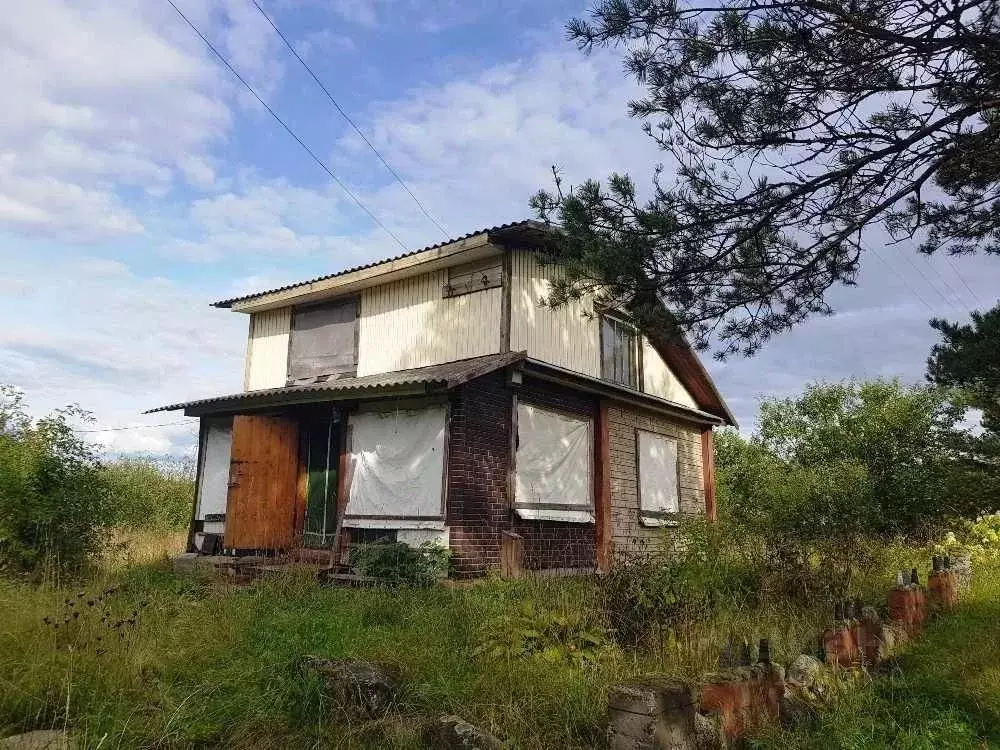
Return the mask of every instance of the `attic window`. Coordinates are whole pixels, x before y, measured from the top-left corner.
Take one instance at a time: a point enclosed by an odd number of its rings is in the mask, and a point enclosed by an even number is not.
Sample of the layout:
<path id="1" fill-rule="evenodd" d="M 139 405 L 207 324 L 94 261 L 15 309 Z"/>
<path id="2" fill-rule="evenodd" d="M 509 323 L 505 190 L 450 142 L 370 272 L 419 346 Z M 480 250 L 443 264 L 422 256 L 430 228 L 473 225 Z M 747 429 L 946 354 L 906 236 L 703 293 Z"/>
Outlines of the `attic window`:
<path id="1" fill-rule="evenodd" d="M 499 258 L 490 258 L 482 261 L 450 267 L 448 271 L 448 279 L 443 290 L 443 297 L 452 297 L 502 286 L 502 267 Z"/>
<path id="2" fill-rule="evenodd" d="M 639 355 L 638 334 L 634 327 L 616 318 L 606 315 L 601 315 L 601 355 L 602 379 L 632 388 L 638 388 Z"/>
<path id="3" fill-rule="evenodd" d="M 295 384 L 320 382 L 331 377 L 355 376 L 357 368 L 357 299 L 344 300 L 296 309 L 292 318 L 287 369 L 287 384 Z"/>

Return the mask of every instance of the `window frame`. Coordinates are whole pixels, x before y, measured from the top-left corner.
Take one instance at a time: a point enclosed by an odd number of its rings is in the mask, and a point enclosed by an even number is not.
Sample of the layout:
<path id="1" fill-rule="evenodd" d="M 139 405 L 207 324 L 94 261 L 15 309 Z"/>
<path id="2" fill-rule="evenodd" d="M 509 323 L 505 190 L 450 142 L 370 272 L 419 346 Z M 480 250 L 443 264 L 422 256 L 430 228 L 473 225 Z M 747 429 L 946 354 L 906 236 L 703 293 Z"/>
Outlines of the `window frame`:
<path id="1" fill-rule="evenodd" d="M 635 428 L 635 458 L 637 507 L 640 525 L 648 527 L 670 527 L 678 525 L 677 519 L 681 512 L 681 466 L 680 441 L 674 436 L 650 430 Z M 674 466 L 675 496 L 673 510 L 647 510 L 643 508 L 642 487 L 643 483 L 642 472 L 641 434 L 646 434 L 660 440 L 668 441 L 674 444 L 675 468 Z"/>
<path id="2" fill-rule="evenodd" d="M 288 337 L 288 344 L 286 356 L 285 381 L 286 386 L 298 384 L 300 385 L 319 382 L 346 377 L 356 377 L 359 360 L 360 338 L 360 297 L 356 294 L 292 307 L 289 320 Z M 296 315 L 320 308 L 352 304 L 354 308 L 353 331 L 353 369 L 310 376 L 303 378 L 292 378 L 292 357 Z"/>
<path id="3" fill-rule="evenodd" d="M 641 392 L 643 391 L 643 378 L 642 335 L 638 328 L 613 312 L 608 310 L 599 312 L 599 343 L 600 365 L 600 378 L 605 381 Z M 605 321 L 610 322 L 613 327 L 631 331 L 630 359 L 631 371 L 634 376 L 634 383 L 624 383 L 613 378 L 613 374 L 609 374 L 606 370 L 606 364 L 605 347 L 606 343 L 605 328 Z"/>

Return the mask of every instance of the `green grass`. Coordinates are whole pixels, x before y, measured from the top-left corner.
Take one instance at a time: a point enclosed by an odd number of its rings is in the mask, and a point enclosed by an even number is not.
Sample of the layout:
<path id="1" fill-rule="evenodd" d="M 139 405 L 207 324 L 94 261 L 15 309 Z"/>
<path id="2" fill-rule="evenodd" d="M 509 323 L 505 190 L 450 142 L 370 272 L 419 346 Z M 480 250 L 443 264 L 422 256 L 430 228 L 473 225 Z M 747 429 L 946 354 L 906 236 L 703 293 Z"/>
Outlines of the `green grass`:
<path id="1" fill-rule="evenodd" d="M 306 573 L 285 575 L 243 587 L 200 576 L 176 576 L 160 559 L 163 547 L 146 540 L 108 563 L 100 577 L 80 588 L 36 587 L 0 580 L 0 734 L 64 727 L 86 747 L 352 747 L 420 748 L 422 727 L 443 713 L 456 713 L 496 734 L 514 748 L 589 748 L 605 746 L 607 687 L 642 674 L 665 673 L 691 678 L 714 667 L 720 646 L 730 633 L 750 639 L 770 637 L 775 659 L 787 661 L 812 646 L 829 613 L 772 601 L 767 607 L 719 611 L 710 619 L 668 633 L 646 648 L 629 651 L 610 645 L 598 650 L 592 664 L 499 655 L 483 646 L 515 636 L 517 615 L 526 601 L 538 611 L 570 615 L 594 628 L 601 624 L 595 584 L 589 580 L 488 581 L 462 589 L 396 590 L 320 589 Z M 839 703 L 815 732 L 774 738 L 774 747 L 976 747 L 976 736 L 996 742 L 1000 716 L 1000 634 L 997 629 L 999 584 L 981 575 L 975 592 L 961 614 L 939 623 L 905 657 L 901 676 L 884 679 Z M 379 721 L 349 720 L 324 703 L 318 688 L 298 668 L 306 655 L 379 660 L 397 665 L 405 679 L 398 707 Z M 86 605 L 110 585 L 119 587 L 100 605 Z M 135 619 L 135 626 L 113 627 L 120 620 Z M 110 625 L 100 622 L 105 609 L 110 610 Z"/>
<path id="2" fill-rule="evenodd" d="M 911 642 L 893 670 L 862 685 L 847 686 L 836 697 L 831 708 L 821 714 L 816 725 L 795 733 L 779 732 L 760 743 L 760 747 L 833 749 L 896 748 L 903 750 L 947 750 L 1000 747 L 1000 571 L 1000 566 L 979 567 L 971 590 L 956 613 L 935 620 L 920 639 Z"/>

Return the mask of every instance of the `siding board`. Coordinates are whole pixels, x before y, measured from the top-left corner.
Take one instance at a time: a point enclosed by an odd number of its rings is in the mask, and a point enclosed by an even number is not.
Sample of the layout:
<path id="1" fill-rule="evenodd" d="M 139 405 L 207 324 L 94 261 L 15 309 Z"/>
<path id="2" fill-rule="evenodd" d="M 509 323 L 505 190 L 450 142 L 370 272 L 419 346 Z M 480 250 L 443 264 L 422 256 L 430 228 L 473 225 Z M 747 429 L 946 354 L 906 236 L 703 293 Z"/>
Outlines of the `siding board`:
<path id="1" fill-rule="evenodd" d="M 245 379 L 245 390 L 250 391 L 284 386 L 286 382 L 290 324 L 291 324 L 291 307 L 251 314 L 250 333 L 247 354 L 247 363 Z"/>
<path id="2" fill-rule="evenodd" d="M 443 297 L 443 290 L 448 281 L 448 270 L 443 270 L 365 289 L 361 293 L 358 376 L 376 374 L 425 366 L 501 352 L 502 289 L 497 287 L 453 297 Z"/>
<path id="3" fill-rule="evenodd" d="M 643 381 L 643 391 L 662 398 L 693 408 L 699 408 L 690 394 L 684 387 L 655 350 L 644 337 L 642 343 Z"/>

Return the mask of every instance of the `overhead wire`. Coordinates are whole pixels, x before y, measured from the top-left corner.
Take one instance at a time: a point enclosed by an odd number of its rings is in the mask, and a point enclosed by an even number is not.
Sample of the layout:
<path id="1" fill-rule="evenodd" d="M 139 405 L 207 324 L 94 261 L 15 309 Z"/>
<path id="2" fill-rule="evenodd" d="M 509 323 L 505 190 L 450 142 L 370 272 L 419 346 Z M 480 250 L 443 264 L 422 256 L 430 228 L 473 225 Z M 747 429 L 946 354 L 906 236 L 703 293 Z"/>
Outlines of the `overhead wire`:
<path id="1" fill-rule="evenodd" d="M 404 251 L 408 250 L 406 244 L 380 220 L 375 214 L 332 170 L 263 99 L 226 58 L 172 0 L 166 0 L 176 12 L 201 39 L 212 52 L 263 107 L 308 154 L 320 167 L 368 216 L 372 221 L 396 242 Z"/>
<path id="2" fill-rule="evenodd" d="M 150 429 L 181 425 L 192 425 L 195 423 L 190 420 L 178 421 L 148 425 L 138 425 L 117 427 L 113 427 L 98 429 L 87 429 L 85 430 L 75 429 L 72 431 L 81 434 L 110 432 L 131 430 L 140 429 Z"/>
<path id="3" fill-rule="evenodd" d="M 254 6 L 280 38 L 291 53 L 309 74 L 330 102 L 411 198 L 426 218 L 442 232 L 446 239 L 450 237 L 449 231 L 428 210 L 402 178 L 339 103 L 319 77 L 302 57 L 291 42 L 257 1 L 251 0 Z"/>

